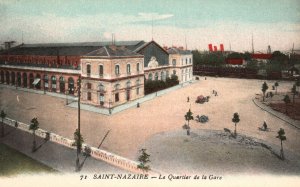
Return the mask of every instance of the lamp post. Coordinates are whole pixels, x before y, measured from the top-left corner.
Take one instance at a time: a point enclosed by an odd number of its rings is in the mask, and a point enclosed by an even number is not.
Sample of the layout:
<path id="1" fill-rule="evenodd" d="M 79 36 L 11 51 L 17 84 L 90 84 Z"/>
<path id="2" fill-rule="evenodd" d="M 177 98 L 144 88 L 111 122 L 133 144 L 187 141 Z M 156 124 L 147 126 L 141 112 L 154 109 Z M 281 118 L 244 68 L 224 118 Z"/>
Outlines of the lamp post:
<path id="1" fill-rule="evenodd" d="M 44 72 L 43 79 L 44 83 L 43 86 L 44 90 L 44 94 L 46 94 L 46 90 L 44 89 L 46 89 L 46 85 L 44 84 L 46 84 L 45 71 Z"/>
<path id="2" fill-rule="evenodd" d="M 109 100 L 109 114 L 111 114 L 111 106 L 112 102 L 110 98 Z"/>
<path id="3" fill-rule="evenodd" d="M 80 144 L 81 139 L 80 136 L 81 138 L 80 125 L 80 105 L 81 89 L 81 78 L 79 75 L 79 78 L 77 82 L 78 99 L 78 126 L 77 130 L 78 129 L 77 146 L 77 151 L 76 166 L 75 171 L 77 172 L 81 171 L 80 170 L 79 155 L 81 150 L 79 149 L 81 149 Z"/>

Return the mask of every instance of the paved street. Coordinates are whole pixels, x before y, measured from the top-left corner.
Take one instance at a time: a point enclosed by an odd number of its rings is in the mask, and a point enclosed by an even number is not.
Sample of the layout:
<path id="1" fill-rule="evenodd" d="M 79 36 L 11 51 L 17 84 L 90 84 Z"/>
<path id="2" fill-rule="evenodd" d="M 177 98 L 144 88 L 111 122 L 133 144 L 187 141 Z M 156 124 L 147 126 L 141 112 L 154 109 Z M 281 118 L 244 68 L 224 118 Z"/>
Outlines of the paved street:
<path id="1" fill-rule="evenodd" d="M 300 150 L 299 140 L 300 134 L 299 130 L 256 106 L 252 100 L 256 94 L 261 94 L 261 86 L 264 80 L 255 80 L 208 77 L 206 81 L 201 76 L 201 80 L 193 84 L 171 92 L 165 95 L 159 96 L 152 100 L 142 103 L 140 108 L 131 108 L 113 115 L 109 116 L 82 110 L 81 115 L 82 132 L 85 142 L 93 146 L 97 146 L 107 131 L 112 130 L 103 144 L 102 148 L 130 159 L 137 160 L 138 150 L 154 135 L 163 132 L 167 132 L 181 129 L 183 133 L 182 126 L 184 123 L 184 115 L 191 106 L 192 111 L 195 116 L 204 114 L 209 116 L 209 121 L 206 125 L 202 125 L 194 121 L 190 121 L 191 129 L 203 129 L 222 130 L 226 128 L 232 129 L 234 127 L 231 121 L 234 112 L 239 112 L 241 120 L 237 128 L 239 133 L 262 140 L 276 145 L 280 143 L 276 137 L 276 134 L 279 128 L 284 128 L 287 136 L 287 141 L 284 142 L 285 148 L 292 152 L 299 154 Z M 73 138 L 73 134 L 77 126 L 77 108 L 65 107 L 65 99 L 20 91 L 14 89 L 0 88 L 0 105 L 1 109 L 5 110 L 9 118 L 15 119 L 28 124 L 33 117 L 37 117 L 40 123 L 41 128 L 61 135 L 68 138 Z M 290 90 L 292 82 L 281 81 L 277 91 L 284 92 Z M 197 104 L 194 102 L 198 95 L 211 96 L 210 101 L 204 104 Z M 272 130 L 268 133 L 258 131 L 258 127 L 262 125 L 264 120 Z M 218 96 L 212 96 L 212 90 L 218 90 Z M 270 87 L 276 81 L 267 81 Z M 191 101 L 187 103 L 188 95 Z"/>

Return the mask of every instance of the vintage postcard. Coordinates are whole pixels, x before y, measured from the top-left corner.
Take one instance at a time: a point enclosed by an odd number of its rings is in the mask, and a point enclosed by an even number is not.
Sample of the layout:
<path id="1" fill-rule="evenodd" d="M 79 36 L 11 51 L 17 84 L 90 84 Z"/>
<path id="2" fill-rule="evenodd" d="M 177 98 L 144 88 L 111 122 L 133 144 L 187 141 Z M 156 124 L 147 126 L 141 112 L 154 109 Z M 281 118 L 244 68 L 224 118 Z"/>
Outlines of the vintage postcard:
<path id="1" fill-rule="evenodd" d="M 0 174 L 0 186 L 89 186 L 283 186 L 300 186 L 300 181 L 300 2 L 296 0 L 255 0 L 251 1 L 237 0 L 164 0 L 0 0 Z"/>

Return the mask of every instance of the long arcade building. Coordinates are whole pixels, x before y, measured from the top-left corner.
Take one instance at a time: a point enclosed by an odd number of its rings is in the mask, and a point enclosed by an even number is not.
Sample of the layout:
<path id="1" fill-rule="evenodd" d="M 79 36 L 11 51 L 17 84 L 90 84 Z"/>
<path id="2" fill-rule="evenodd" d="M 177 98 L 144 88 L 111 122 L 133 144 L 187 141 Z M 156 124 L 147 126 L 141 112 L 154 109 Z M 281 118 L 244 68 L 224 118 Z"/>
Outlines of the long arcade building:
<path id="1" fill-rule="evenodd" d="M 72 43 L 40 44 L 22 44 L 4 51 L 0 53 L 0 83 L 18 87 L 41 90 L 49 92 L 55 92 L 64 94 L 77 95 L 76 90 L 78 78 L 81 77 L 81 85 L 82 89 L 81 102 L 101 107 L 111 108 L 142 97 L 144 96 L 144 80 L 164 80 L 172 74 L 177 75 L 180 83 L 182 83 L 192 80 L 192 69 L 193 61 L 191 52 L 174 48 L 170 48 L 166 50 L 154 41 L 147 42 L 141 41 L 120 41 L 113 44 L 106 42 Z"/>

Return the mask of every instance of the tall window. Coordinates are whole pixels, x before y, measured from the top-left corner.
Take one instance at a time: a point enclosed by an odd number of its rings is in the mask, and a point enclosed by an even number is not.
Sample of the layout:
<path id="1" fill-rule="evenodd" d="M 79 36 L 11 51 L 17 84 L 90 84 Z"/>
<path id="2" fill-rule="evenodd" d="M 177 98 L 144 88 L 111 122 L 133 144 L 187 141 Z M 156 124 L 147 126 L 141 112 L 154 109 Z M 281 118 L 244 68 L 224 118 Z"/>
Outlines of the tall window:
<path id="1" fill-rule="evenodd" d="M 193 59 L 189 58 L 189 63 L 192 64 L 192 60 Z"/>
<path id="2" fill-rule="evenodd" d="M 99 96 L 100 101 L 100 105 L 103 106 L 104 104 L 104 94 L 102 93 L 100 93 L 100 98 Z"/>
<path id="3" fill-rule="evenodd" d="M 119 100 L 119 93 L 115 93 L 115 102 L 118 102 Z"/>
<path id="4" fill-rule="evenodd" d="M 176 59 L 172 59 L 172 65 L 175 66 L 176 66 Z"/>
<path id="5" fill-rule="evenodd" d="M 127 81 L 126 86 L 127 89 L 130 89 L 131 83 L 130 81 Z"/>
<path id="6" fill-rule="evenodd" d="M 140 63 L 137 63 L 137 72 L 141 71 L 140 70 Z"/>
<path id="7" fill-rule="evenodd" d="M 156 71 L 155 76 L 155 80 L 158 80 L 158 73 Z"/>
<path id="8" fill-rule="evenodd" d="M 152 80 L 152 73 L 150 73 L 148 77 L 149 80 Z"/>
<path id="9" fill-rule="evenodd" d="M 87 100 L 91 101 L 92 97 L 91 94 L 91 92 L 87 92 Z"/>
<path id="10" fill-rule="evenodd" d="M 90 76 L 91 72 L 91 65 L 89 64 L 87 64 L 87 76 Z"/>
<path id="11" fill-rule="evenodd" d="M 52 91 L 54 91 L 55 93 L 56 89 L 56 78 L 57 77 L 53 76 L 51 78 Z"/>
<path id="12" fill-rule="evenodd" d="M 115 74 L 118 75 L 120 74 L 120 69 L 119 65 L 115 65 Z"/>
<path id="13" fill-rule="evenodd" d="M 99 65 L 99 76 L 102 77 L 104 72 L 103 65 Z"/>
<path id="14" fill-rule="evenodd" d="M 130 64 L 127 64 L 127 74 L 130 74 L 131 70 L 130 68 Z"/>
<path id="15" fill-rule="evenodd" d="M 91 83 L 87 83 L 87 89 L 91 89 L 92 88 L 92 84 Z"/>
<path id="16" fill-rule="evenodd" d="M 118 93 L 115 93 L 115 102 L 118 102 L 119 100 L 119 93 L 118 92 L 120 88 L 120 84 L 116 84 L 115 87 L 115 91 Z"/>
<path id="17" fill-rule="evenodd" d="M 99 86 L 99 90 L 100 92 L 104 92 L 104 85 L 100 83 Z"/>
<path id="18" fill-rule="evenodd" d="M 187 57 L 186 60 L 186 66 L 188 62 L 188 61 Z"/>

